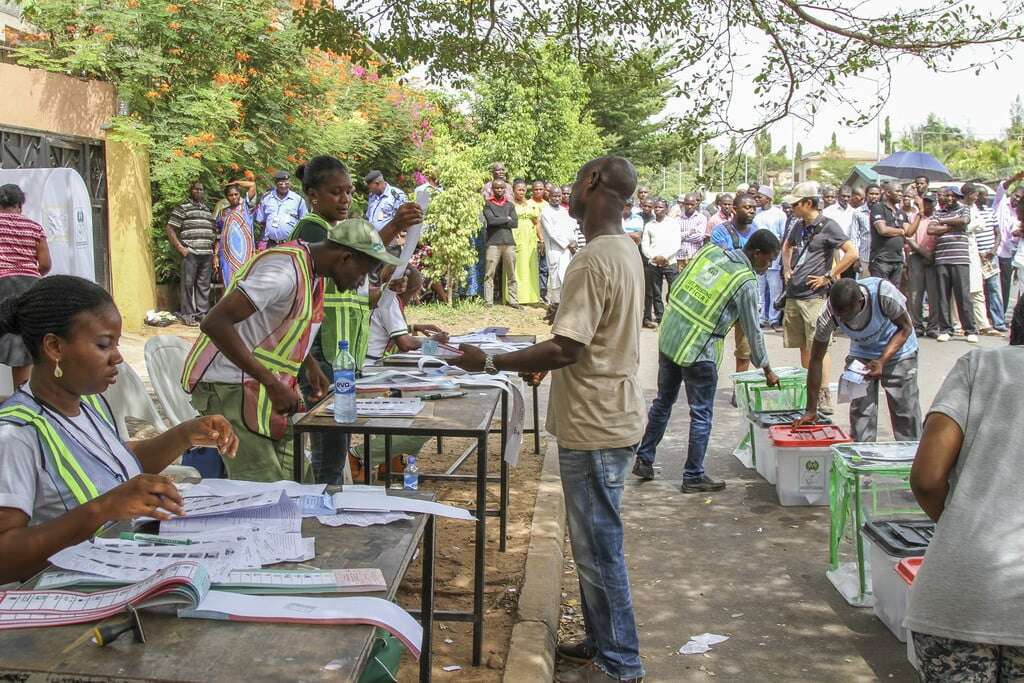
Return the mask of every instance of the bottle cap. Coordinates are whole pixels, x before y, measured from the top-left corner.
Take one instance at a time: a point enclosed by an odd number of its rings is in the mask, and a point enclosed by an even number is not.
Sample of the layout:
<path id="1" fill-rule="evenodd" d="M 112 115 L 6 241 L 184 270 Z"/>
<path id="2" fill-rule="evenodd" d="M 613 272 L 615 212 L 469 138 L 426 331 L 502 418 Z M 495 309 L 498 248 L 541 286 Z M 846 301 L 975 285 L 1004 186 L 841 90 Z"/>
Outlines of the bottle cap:
<path id="1" fill-rule="evenodd" d="M 416 459 L 415 456 L 413 456 L 409 455 L 408 457 L 407 455 L 407 464 L 415 464 Z"/>
<path id="2" fill-rule="evenodd" d="M 349 343 L 346 339 L 345 341 L 340 341 L 339 344 L 339 350 L 344 351 L 348 351 L 349 349 Z"/>

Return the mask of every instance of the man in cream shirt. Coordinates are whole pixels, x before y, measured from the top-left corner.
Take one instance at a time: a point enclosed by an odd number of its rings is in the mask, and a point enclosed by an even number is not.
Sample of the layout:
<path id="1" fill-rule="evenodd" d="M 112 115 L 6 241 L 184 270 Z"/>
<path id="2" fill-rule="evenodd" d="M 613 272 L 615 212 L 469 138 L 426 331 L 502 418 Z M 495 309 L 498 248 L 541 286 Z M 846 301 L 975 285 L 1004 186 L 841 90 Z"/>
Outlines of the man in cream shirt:
<path id="1" fill-rule="evenodd" d="M 643 298 L 643 278 L 634 243 L 622 230 L 622 208 L 636 187 L 636 172 L 628 160 L 620 157 L 601 157 L 581 167 L 571 193 L 569 213 L 581 223 L 588 244 L 573 259 L 566 273 L 550 339 L 519 351 L 492 356 L 471 345 L 460 345 L 463 355 L 454 363 L 467 370 L 536 372 L 554 370 L 545 428 L 556 437 L 571 541 L 583 597 L 586 636 L 582 641 L 558 646 L 563 658 L 581 662 L 581 667 L 558 677 L 561 682 L 641 681 L 644 674 L 623 546 L 623 526 L 620 513 L 625 477 L 644 429 L 645 406 L 638 379 L 640 330 Z"/>

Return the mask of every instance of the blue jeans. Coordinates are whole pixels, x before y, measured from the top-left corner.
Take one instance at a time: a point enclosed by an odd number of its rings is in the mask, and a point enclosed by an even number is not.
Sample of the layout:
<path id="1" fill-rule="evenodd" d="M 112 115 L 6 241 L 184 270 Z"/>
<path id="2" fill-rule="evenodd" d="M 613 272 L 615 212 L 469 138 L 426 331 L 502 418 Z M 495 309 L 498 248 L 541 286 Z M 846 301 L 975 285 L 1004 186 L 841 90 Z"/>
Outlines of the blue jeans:
<path id="1" fill-rule="evenodd" d="M 983 281 L 988 314 L 991 319 L 992 325 L 995 329 L 1002 331 L 1006 331 L 1007 327 L 1004 309 L 1002 302 L 1003 298 L 999 272 L 996 273 Z"/>
<path id="2" fill-rule="evenodd" d="M 664 435 L 681 384 L 685 383 L 686 396 L 690 407 L 690 424 L 687 457 L 683 473 L 683 481 L 700 481 L 705 475 L 704 462 L 711 432 L 715 393 L 717 388 L 718 372 L 717 365 L 712 362 L 699 362 L 687 367 L 679 366 L 663 354 L 659 355 L 658 393 L 649 410 L 647 426 L 637 454 L 638 459 L 653 466 L 657 447 Z"/>
<path id="3" fill-rule="evenodd" d="M 619 514 L 625 478 L 635 451 L 635 447 L 588 451 L 570 450 L 559 447 L 559 462 L 572 550 L 579 578 L 587 642 L 596 649 L 595 663 L 613 678 L 623 679 L 642 677 L 645 673 L 639 656 L 639 640 L 623 547 L 623 525 Z"/>
<path id="4" fill-rule="evenodd" d="M 758 299 L 761 322 L 776 325 L 781 324 L 783 312 L 775 307 L 774 303 L 782 293 L 783 285 L 781 270 L 770 270 L 758 276 Z"/>

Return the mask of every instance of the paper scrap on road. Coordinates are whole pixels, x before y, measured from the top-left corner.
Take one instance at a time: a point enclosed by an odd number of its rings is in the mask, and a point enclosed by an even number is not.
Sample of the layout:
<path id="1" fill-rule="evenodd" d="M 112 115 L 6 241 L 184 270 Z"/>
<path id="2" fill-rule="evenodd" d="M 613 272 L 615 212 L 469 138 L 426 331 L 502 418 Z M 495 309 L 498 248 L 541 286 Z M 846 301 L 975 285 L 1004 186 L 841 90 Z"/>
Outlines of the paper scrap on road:
<path id="1" fill-rule="evenodd" d="M 679 653 L 684 655 L 701 654 L 710 651 L 711 646 L 719 644 L 729 639 L 729 636 L 708 633 L 704 633 L 692 637 L 686 644 L 679 649 Z"/>

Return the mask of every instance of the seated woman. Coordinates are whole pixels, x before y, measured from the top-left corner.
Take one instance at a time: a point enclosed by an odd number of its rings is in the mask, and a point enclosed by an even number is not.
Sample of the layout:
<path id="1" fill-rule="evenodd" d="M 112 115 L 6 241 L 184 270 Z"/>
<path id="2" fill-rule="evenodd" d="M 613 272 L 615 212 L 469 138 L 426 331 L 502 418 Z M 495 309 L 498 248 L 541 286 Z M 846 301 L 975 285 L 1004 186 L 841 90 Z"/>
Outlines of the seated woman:
<path id="1" fill-rule="evenodd" d="M 123 360 L 118 349 L 122 320 L 109 294 L 96 284 L 77 277 L 60 275 L 41 279 L 25 292 L 0 303 L 0 333 L 20 334 L 36 365 L 30 381 L 19 388 L 0 408 L 0 584 L 27 579 L 46 566 L 48 558 L 60 550 L 90 538 L 105 523 L 145 516 L 164 519 L 183 514 L 182 499 L 172 481 L 158 474 L 186 450 L 194 446 L 213 446 L 232 458 L 237 448 L 237 437 L 222 416 L 208 416 L 186 422 L 148 440 L 121 443 L 100 394 L 116 381 L 117 367 Z"/>

